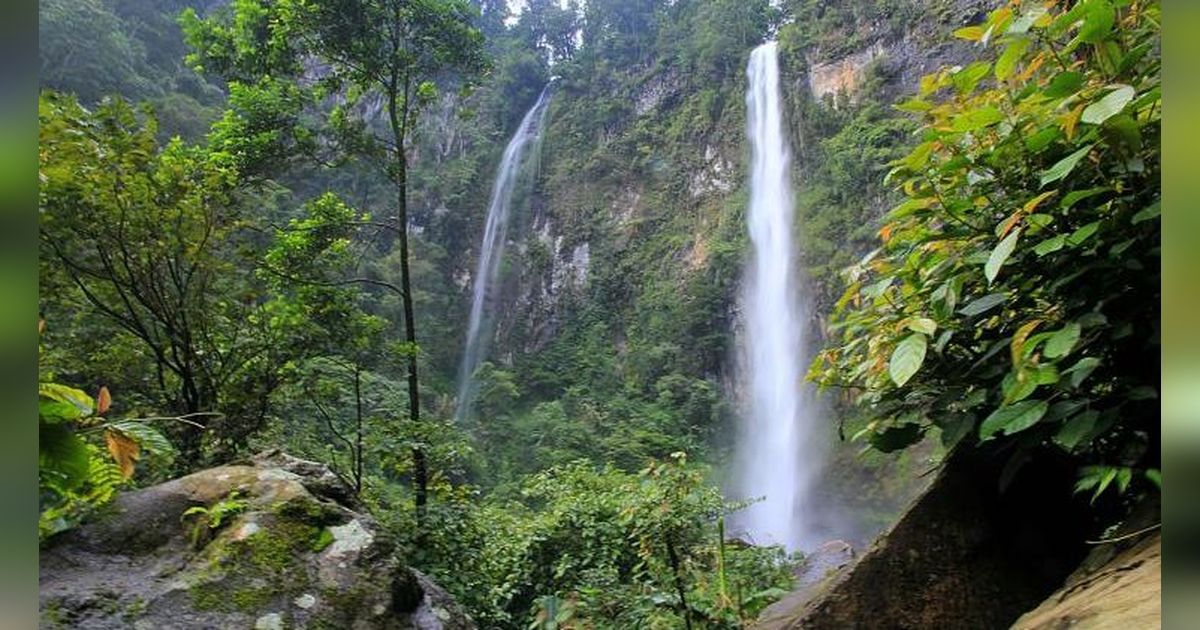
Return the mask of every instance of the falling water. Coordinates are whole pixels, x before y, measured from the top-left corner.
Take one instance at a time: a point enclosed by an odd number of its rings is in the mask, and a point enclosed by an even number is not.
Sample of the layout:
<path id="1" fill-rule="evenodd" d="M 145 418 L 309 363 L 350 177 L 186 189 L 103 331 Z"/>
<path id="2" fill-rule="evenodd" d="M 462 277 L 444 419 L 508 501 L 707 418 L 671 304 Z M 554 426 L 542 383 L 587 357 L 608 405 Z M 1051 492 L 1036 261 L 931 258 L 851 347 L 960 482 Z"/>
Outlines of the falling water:
<path id="1" fill-rule="evenodd" d="M 501 261 L 506 243 L 506 234 L 514 191 L 521 179 L 522 166 L 527 149 L 536 146 L 540 140 L 548 102 L 550 87 L 548 83 L 533 106 L 526 114 L 505 149 L 495 177 L 474 279 L 472 302 L 464 351 L 459 373 L 459 386 L 455 420 L 460 421 L 469 415 L 474 395 L 473 375 L 486 353 L 486 336 L 484 332 L 490 315 L 488 311 L 490 292 L 498 279 Z"/>
<path id="2" fill-rule="evenodd" d="M 792 239 L 793 205 L 790 181 L 790 154 L 782 118 L 776 42 L 768 42 L 753 50 L 747 69 L 747 126 L 752 158 L 748 224 L 753 253 L 742 298 L 745 312 L 744 369 L 748 394 L 737 462 L 737 489 L 743 497 L 764 497 L 735 516 L 734 526 L 758 544 L 781 544 L 789 549 L 810 548 L 820 541 L 808 523 L 807 500 L 818 466 L 814 441 L 816 413 L 802 378 L 804 331 L 807 319 L 796 273 L 796 258 Z"/>

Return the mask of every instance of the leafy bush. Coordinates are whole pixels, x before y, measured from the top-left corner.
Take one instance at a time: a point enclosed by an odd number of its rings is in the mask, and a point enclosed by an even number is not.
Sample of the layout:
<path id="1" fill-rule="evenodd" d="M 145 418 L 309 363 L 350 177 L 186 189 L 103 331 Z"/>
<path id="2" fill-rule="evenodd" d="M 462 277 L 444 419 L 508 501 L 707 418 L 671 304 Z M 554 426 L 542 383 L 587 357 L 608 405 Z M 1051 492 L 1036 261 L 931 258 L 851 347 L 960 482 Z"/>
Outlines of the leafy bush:
<path id="1" fill-rule="evenodd" d="M 561 627 L 621 628 L 636 627 L 682 628 L 685 614 L 703 627 L 738 628 L 791 586 L 791 564 L 780 548 L 756 548 L 724 543 L 719 518 L 737 506 L 726 504 L 715 489 L 704 482 L 704 470 L 687 464 L 681 452 L 670 461 L 653 464 L 635 474 L 576 461 L 526 478 L 514 499 L 493 498 L 473 507 L 465 495 L 431 504 L 429 535 L 422 540 L 422 566 L 469 608 L 483 628 Z"/>
<path id="2" fill-rule="evenodd" d="M 844 387 L 872 420 L 861 433 L 876 449 L 891 451 L 911 445 L 936 426 L 946 444 L 1000 442 L 1011 447 L 1014 468 L 1040 448 L 1059 448 L 1089 465 L 1079 486 L 1098 495 L 1115 481 L 1122 491 L 1136 479 L 1157 481 L 1159 352 L 1159 198 L 1161 102 L 1159 39 L 1161 12 L 1156 1 L 1082 0 L 1067 9 L 1012 2 L 992 12 L 984 23 L 954 33 L 988 48 L 987 59 L 963 67 L 945 68 L 922 79 L 919 95 L 899 106 L 922 117 L 921 143 L 894 164 L 888 177 L 907 197 L 884 218 L 879 248 L 847 271 L 849 286 L 839 302 L 831 327 L 837 338 L 814 362 L 809 376 L 826 386 Z"/>

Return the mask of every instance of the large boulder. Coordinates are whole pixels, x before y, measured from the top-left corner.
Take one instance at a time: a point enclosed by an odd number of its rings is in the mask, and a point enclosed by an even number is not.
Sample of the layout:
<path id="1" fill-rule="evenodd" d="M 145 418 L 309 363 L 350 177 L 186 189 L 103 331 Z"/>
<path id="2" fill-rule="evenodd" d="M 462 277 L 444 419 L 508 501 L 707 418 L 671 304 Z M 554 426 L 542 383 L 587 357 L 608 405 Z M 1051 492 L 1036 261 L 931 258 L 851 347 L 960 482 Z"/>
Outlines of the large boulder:
<path id="1" fill-rule="evenodd" d="M 120 628 L 250 628 L 263 629 L 319 628 L 464 630 L 475 626 L 443 590 L 399 559 L 394 541 L 358 508 L 348 487 L 325 466 L 272 451 L 239 463 L 209 469 L 155 486 L 120 495 L 102 518 L 53 539 L 41 552 L 40 605 L 42 627 L 97 629 Z"/>
<path id="2" fill-rule="evenodd" d="M 1085 501 L 1072 500 L 1073 463 L 1052 457 L 1035 459 L 1018 468 L 1008 452 L 961 448 L 952 453 L 932 484 L 917 498 L 896 524 L 853 563 L 840 568 L 834 566 L 763 612 L 755 627 L 765 630 L 801 629 L 948 628 L 996 629 L 1009 627 L 1020 615 L 1034 607 L 1059 586 L 1086 554 L 1085 538 L 1091 522 Z"/>
<path id="3" fill-rule="evenodd" d="M 1098 567 L 1084 567 L 1071 576 L 1063 587 L 1054 593 L 1035 609 L 1024 615 L 1013 625 L 1013 630 L 1057 630 L 1067 628 L 1088 628 L 1094 630 L 1124 630 L 1133 628 L 1150 630 L 1162 627 L 1161 610 L 1161 536 L 1156 533 L 1142 539 L 1139 543 L 1123 551 Z"/>
<path id="4" fill-rule="evenodd" d="M 1085 559 L 1058 590 L 1053 593 L 1034 609 L 1021 616 L 1011 630 L 1058 630 L 1066 628 L 1086 628 L 1096 630 L 1154 629 L 1161 628 L 1162 559 L 1160 526 L 1161 522 L 1161 506 L 1156 496 L 1141 502 L 1137 508 L 1108 538 L 1096 541 Z"/>

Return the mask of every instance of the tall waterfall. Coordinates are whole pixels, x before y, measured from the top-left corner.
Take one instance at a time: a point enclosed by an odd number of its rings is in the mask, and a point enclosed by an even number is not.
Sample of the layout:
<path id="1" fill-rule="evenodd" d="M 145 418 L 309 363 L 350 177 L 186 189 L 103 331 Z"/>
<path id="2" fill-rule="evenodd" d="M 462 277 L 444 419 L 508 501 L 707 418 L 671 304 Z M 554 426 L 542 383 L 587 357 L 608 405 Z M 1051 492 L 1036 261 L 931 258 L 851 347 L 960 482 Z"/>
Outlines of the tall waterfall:
<path id="1" fill-rule="evenodd" d="M 486 333 L 491 315 L 489 311 L 491 292 L 499 277 L 501 261 L 506 243 L 506 235 L 514 192 L 521 180 L 522 168 L 527 150 L 539 144 L 549 98 L 549 83 L 543 90 L 534 105 L 526 114 L 506 146 L 493 183 L 485 228 L 473 281 L 473 295 L 465 345 L 459 372 L 459 385 L 455 415 L 455 421 L 461 421 L 469 415 L 475 394 L 474 373 L 486 354 L 488 337 Z"/>
<path id="2" fill-rule="evenodd" d="M 750 198 L 747 221 L 753 252 L 744 282 L 742 300 L 745 317 L 743 369 L 747 395 L 735 469 L 737 490 L 743 498 L 764 497 L 736 515 L 732 525 L 756 544 L 783 544 L 787 549 L 810 548 L 821 542 L 808 523 L 811 516 L 806 510 L 813 479 L 820 467 L 815 439 L 819 419 L 803 376 L 805 327 L 808 321 L 806 303 L 796 276 L 796 258 L 793 240 L 793 204 L 790 180 L 790 152 L 783 122 L 776 43 L 770 41 L 753 50 L 747 69 L 747 127 L 751 148 Z"/>

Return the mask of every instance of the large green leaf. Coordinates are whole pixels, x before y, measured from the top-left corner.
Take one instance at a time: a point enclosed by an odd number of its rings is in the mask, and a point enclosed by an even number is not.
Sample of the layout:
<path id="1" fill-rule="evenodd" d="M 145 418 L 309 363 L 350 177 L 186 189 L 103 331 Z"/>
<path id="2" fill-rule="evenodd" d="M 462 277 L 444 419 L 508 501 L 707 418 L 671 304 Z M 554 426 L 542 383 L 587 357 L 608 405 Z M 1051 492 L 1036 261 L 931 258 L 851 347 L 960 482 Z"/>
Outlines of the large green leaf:
<path id="1" fill-rule="evenodd" d="M 1049 337 L 1043 349 L 1043 354 L 1048 358 L 1057 358 L 1065 355 L 1069 353 L 1079 339 L 1081 331 L 1081 326 L 1075 322 L 1070 322 Z"/>
<path id="2" fill-rule="evenodd" d="M 984 269 L 985 275 L 990 285 L 994 280 L 1003 264 L 1007 260 L 1014 250 L 1021 231 L 1020 228 L 1012 231 L 1009 235 L 1002 240 L 997 245 L 992 251 L 985 265 Z"/>
<path id="3" fill-rule="evenodd" d="M 927 349 L 927 337 L 921 333 L 913 333 L 900 342 L 891 355 L 888 368 L 891 379 L 898 386 L 903 386 L 919 369 L 924 360 Z"/>
<path id="4" fill-rule="evenodd" d="M 1066 237 L 1066 243 L 1073 247 L 1079 246 L 1095 233 L 1100 225 L 1100 221 L 1094 221 L 1079 228 Z"/>
<path id="5" fill-rule="evenodd" d="M 1001 407 L 984 419 L 980 426 L 980 439 L 989 439 L 999 432 L 1009 435 L 1025 430 L 1037 423 L 1046 413 L 1048 406 L 1047 401 L 1037 400 L 1025 400 L 1012 405 Z"/>
<path id="6" fill-rule="evenodd" d="M 64 424 L 39 424 L 39 474 L 42 483 L 61 492 L 71 491 L 87 480 L 90 461 L 91 457 L 86 444 L 76 433 Z"/>
<path id="7" fill-rule="evenodd" d="M 1110 190 L 1108 186 L 1096 187 L 1083 190 L 1079 190 L 1073 191 L 1065 195 L 1060 203 L 1060 207 L 1064 209 L 1068 209 L 1076 203 L 1080 201 Z"/>
<path id="8" fill-rule="evenodd" d="M 1090 144 L 1067 156 L 1045 171 L 1041 174 L 1040 185 L 1043 187 L 1050 183 L 1060 180 L 1066 177 L 1085 156 L 1090 152 L 1094 145 Z"/>
<path id="9" fill-rule="evenodd" d="M 1115 10 L 1108 0 L 1086 0 L 1082 3 L 1083 9 L 1083 22 L 1077 35 L 1077 40 L 1084 43 L 1096 43 L 1107 37 L 1112 30 L 1115 22 Z"/>
<path id="10" fill-rule="evenodd" d="M 80 390 L 60 384 L 43 382 L 39 384 L 39 396 L 46 400 L 71 404 L 77 408 L 81 416 L 90 416 L 94 409 L 94 402 L 91 396 Z"/>
<path id="11" fill-rule="evenodd" d="M 1059 250 L 1065 245 L 1066 235 L 1058 235 L 1042 241 L 1035 246 L 1033 250 L 1038 257 L 1041 257 Z"/>
<path id="12" fill-rule="evenodd" d="M 1100 365 L 1100 359 L 1093 357 L 1085 357 L 1076 362 L 1073 366 L 1062 372 L 1062 376 L 1068 376 L 1071 387 L 1077 387 Z"/>
<path id="13" fill-rule="evenodd" d="M 1131 219 L 1131 223 L 1136 224 L 1158 217 L 1161 213 L 1161 204 L 1157 200 L 1156 202 L 1135 214 Z"/>
<path id="14" fill-rule="evenodd" d="M 1026 38 L 1018 38 L 1010 42 L 997 60 L 994 71 L 997 79 L 1002 81 L 1008 78 L 1012 73 L 1018 63 L 1030 45 L 1030 40 Z"/>
<path id="15" fill-rule="evenodd" d="M 1099 414 L 1093 410 L 1087 410 L 1068 419 L 1052 439 L 1068 452 L 1072 451 L 1092 432 Z"/>
<path id="16" fill-rule="evenodd" d="M 1082 85 L 1085 77 L 1082 73 L 1070 71 L 1064 71 L 1054 77 L 1043 91 L 1044 95 L 1051 98 L 1058 98 L 1067 96 L 1075 93 Z"/>
<path id="17" fill-rule="evenodd" d="M 1134 97 L 1136 93 L 1132 87 L 1123 85 L 1111 91 L 1101 99 L 1091 104 L 1083 110 L 1081 117 L 1082 122 L 1099 125 L 1113 116 L 1121 112 L 1124 108 Z"/>
<path id="18" fill-rule="evenodd" d="M 980 297 L 967 304 L 959 311 L 961 314 L 969 317 L 981 314 L 1005 302 L 1007 298 L 1006 293 L 992 293 Z"/>
<path id="19" fill-rule="evenodd" d="M 56 423 L 67 422 L 79 419 L 83 414 L 76 405 L 66 402 L 54 400 L 46 400 L 39 401 L 39 417 L 42 422 L 51 423 Z"/>

